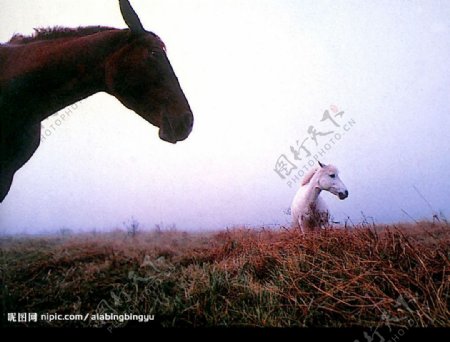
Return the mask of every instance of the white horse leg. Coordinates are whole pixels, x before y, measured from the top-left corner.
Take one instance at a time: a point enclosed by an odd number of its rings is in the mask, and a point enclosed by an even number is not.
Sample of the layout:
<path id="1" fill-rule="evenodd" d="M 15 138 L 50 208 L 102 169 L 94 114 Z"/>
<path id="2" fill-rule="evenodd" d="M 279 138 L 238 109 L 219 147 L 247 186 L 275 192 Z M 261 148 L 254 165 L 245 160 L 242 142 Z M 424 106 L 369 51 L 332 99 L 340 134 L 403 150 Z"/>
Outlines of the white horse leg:
<path id="1" fill-rule="evenodd" d="M 315 229 L 313 222 L 312 217 L 310 212 L 306 213 L 304 213 L 301 218 L 301 224 L 302 232 L 305 233 L 309 233 L 314 231 Z"/>
<path id="2" fill-rule="evenodd" d="M 316 204 L 316 208 L 318 215 L 320 228 L 322 228 L 328 226 L 330 217 L 328 209 L 326 204 L 324 200 L 320 197 L 318 197 L 315 206 Z"/>
<path id="3" fill-rule="evenodd" d="M 291 225 L 291 228 L 295 229 L 299 229 L 300 228 L 300 224 L 299 223 L 298 218 L 293 217 Z"/>

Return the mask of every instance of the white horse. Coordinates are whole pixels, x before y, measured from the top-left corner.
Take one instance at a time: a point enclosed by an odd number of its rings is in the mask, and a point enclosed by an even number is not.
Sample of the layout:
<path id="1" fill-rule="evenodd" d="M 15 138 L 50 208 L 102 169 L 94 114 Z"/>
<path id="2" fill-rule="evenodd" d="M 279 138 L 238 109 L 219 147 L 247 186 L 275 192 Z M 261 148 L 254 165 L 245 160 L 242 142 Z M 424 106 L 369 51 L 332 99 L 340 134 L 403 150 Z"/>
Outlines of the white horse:
<path id="1" fill-rule="evenodd" d="M 300 188 L 294 198 L 291 206 L 292 224 L 293 228 L 300 228 L 302 232 L 313 231 L 316 226 L 320 228 L 329 223 L 329 212 L 325 203 L 319 196 L 322 190 L 328 191 L 337 196 L 342 200 L 348 197 L 348 191 L 338 175 L 338 171 L 336 167 L 332 165 L 324 165 L 319 162 L 320 167 L 314 168 L 306 175 L 302 181 Z"/>

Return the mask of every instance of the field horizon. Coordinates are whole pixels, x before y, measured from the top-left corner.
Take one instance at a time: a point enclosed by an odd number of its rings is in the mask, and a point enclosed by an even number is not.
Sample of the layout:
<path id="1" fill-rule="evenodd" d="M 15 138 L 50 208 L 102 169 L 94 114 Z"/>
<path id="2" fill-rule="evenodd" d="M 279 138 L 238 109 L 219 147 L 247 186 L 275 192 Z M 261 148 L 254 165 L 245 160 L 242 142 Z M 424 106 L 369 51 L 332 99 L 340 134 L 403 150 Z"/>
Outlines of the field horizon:
<path id="1" fill-rule="evenodd" d="M 53 236 L 0 236 L 2 327 L 99 327 L 114 328 L 139 326 L 168 327 L 379 327 L 384 326 L 400 328 L 421 327 L 450 327 L 449 299 L 450 295 L 449 266 L 450 227 L 447 222 L 424 222 L 410 224 L 378 225 L 365 223 L 345 229 L 327 229 L 307 235 L 285 228 L 238 228 L 205 232 L 185 232 L 174 229 L 145 231 L 130 226 L 126 231 L 98 232 L 75 234 L 61 232 Z M 27 313 L 25 320 L 19 320 L 21 313 Z"/>

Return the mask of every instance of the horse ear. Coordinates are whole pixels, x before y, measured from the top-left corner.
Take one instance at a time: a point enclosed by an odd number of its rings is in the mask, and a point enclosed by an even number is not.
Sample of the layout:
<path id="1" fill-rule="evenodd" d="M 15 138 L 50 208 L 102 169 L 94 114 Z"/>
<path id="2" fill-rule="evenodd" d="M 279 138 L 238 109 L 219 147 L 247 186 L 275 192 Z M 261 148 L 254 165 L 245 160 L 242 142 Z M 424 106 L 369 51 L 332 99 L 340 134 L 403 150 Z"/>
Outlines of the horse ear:
<path id="1" fill-rule="evenodd" d="M 133 33 L 141 34 L 146 32 L 138 16 L 132 7 L 129 1 L 130 0 L 119 0 L 120 8 L 123 18 L 128 27 L 130 28 Z"/>
<path id="2" fill-rule="evenodd" d="M 325 167 L 326 165 L 321 163 L 319 160 L 318 162 L 321 168 Z"/>

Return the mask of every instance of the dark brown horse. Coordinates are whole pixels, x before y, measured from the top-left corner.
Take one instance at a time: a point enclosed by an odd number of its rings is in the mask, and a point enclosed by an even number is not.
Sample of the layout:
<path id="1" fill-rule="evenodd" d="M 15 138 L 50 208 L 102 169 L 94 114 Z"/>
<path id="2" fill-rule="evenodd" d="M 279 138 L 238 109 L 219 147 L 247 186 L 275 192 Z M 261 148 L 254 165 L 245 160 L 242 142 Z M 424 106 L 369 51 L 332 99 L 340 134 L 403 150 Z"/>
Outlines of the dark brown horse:
<path id="1" fill-rule="evenodd" d="M 129 28 L 123 30 L 107 27 L 89 27 L 74 29 L 59 28 L 49 29 L 38 29 L 32 38 L 16 35 L 7 43 L 0 45 L 0 203 L 5 198 L 11 186 L 15 172 L 30 159 L 40 144 L 41 121 L 58 111 L 76 102 L 99 92 L 108 92 L 147 121 L 160 128 L 159 136 L 162 140 L 173 143 L 187 139 L 193 127 L 193 114 L 166 55 L 164 43 L 153 33 L 145 31 L 138 17 L 127 0 L 119 0 L 123 17 Z"/>

